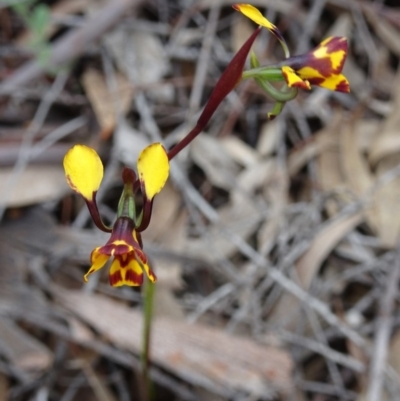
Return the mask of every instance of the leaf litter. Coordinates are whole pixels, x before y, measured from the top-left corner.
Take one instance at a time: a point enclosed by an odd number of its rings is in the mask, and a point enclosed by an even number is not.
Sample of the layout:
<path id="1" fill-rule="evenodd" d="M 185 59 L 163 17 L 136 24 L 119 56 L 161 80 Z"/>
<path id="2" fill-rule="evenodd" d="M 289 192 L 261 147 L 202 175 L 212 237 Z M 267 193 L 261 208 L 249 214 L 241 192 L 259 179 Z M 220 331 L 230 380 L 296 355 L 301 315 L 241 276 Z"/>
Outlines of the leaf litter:
<path id="1" fill-rule="evenodd" d="M 174 164 L 176 174 L 155 203 L 153 219 L 144 242 L 159 277 L 152 355 L 155 400 L 397 400 L 399 392 L 399 312 L 398 301 L 400 214 L 396 211 L 400 202 L 399 79 L 399 11 L 393 2 L 352 2 L 330 0 L 312 3 L 257 1 L 253 5 L 267 8 L 267 16 L 280 28 L 293 48 L 300 45 L 309 48 L 331 34 L 348 36 L 351 50 L 344 70 L 353 92 L 344 96 L 318 89 L 300 95 L 289 109 L 271 123 L 265 118 L 272 105 L 252 84 L 242 84 L 225 100 L 204 132 Z M 60 171 L 64 150 L 79 142 L 96 148 L 106 165 L 107 179 L 99 197 L 102 216 L 113 222 L 122 165 L 134 166 L 139 151 L 159 133 L 168 146 L 189 129 L 191 117 L 201 110 L 219 75 L 253 26 L 230 11 L 231 2 L 221 1 L 216 30 L 211 29 L 214 3 L 205 0 L 180 3 L 164 0 L 144 5 L 134 0 L 111 2 L 60 2 L 39 2 L 49 7 L 51 25 L 45 31 L 56 67 L 67 62 L 67 69 L 48 71 L 25 46 L 32 34 L 9 6 L 1 8 L 0 42 L 4 57 L 0 69 L 0 182 L 4 214 L 0 229 L 0 396 L 5 399 L 92 400 L 139 399 L 138 389 L 142 295 L 139 290 L 110 288 L 102 272 L 86 287 L 81 280 L 93 248 L 104 242 L 104 236 L 93 228 L 80 200 L 68 191 Z M 265 33 L 255 45 L 268 63 L 280 57 L 279 44 Z M 143 113 L 143 98 L 150 114 Z"/>

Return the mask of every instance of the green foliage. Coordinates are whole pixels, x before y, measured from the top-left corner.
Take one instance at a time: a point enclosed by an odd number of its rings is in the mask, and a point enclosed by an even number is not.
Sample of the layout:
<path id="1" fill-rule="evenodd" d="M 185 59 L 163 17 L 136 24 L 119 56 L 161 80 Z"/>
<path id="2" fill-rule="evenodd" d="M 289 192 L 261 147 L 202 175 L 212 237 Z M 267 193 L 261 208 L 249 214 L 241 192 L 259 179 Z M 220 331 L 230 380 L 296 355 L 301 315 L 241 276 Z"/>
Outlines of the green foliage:
<path id="1" fill-rule="evenodd" d="M 30 47 L 35 54 L 40 63 L 44 66 L 46 66 L 49 60 L 50 54 L 50 48 L 46 36 L 46 30 L 50 24 L 50 19 L 51 19 L 49 7 L 45 4 L 41 3 L 35 5 L 36 0 L 28 0 L 17 2 L 9 0 L 9 6 L 20 16 L 28 30 L 32 33 L 32 38 L 29 44 Z"/>

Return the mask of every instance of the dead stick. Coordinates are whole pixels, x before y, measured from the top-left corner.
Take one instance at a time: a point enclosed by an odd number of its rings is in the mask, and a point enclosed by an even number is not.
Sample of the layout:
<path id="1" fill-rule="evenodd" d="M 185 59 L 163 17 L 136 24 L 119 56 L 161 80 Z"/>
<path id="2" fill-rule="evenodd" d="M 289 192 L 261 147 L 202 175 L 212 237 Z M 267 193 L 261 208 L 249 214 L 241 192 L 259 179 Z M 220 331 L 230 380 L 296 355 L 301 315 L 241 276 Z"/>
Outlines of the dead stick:
<path id="1" fill-rule="evenodd" d="M 371 364 L 369 386 L 367 396 L 367 401 L 380 401 L 383 397 L 382 390 L 384 378 L 385 367 L 387 360 L 388 348 L 392 329 L 394 321 L 393 314 L 394 304 L 397 293 L 397 290 L 400 277 L 400 265 L 399 261 L 400 251 L 400 247 L 399 247 L 396 254 L 396 260 L 387 277 L 387 283 L 386 290 L 383 294 L 381 301 L 380 309 L 378 319 L 376 323 L 376 333 Z"/>
<path id="2" fill-rule="evenodd" d="M 0 85 L 0 94 L 4 95 L 8 95 L 17 89 L 28 84 L 41 76 L 47 67 L 58 68 L 80 56 L 87 48 L 91 44 L 98 39 L 106 32 L 114 26 L 127 12 L 131 7 L 136 8 L 143 1 L 139 0 L 120 0 L 116 1 L 109 1 L 106 6 L 101 9 L 82 26 L 68 33 L 58 40 L 52 47 L 48 63 L 45 65 L 37 60 L 32 60 L 21 67 L 17 70 Z"/>

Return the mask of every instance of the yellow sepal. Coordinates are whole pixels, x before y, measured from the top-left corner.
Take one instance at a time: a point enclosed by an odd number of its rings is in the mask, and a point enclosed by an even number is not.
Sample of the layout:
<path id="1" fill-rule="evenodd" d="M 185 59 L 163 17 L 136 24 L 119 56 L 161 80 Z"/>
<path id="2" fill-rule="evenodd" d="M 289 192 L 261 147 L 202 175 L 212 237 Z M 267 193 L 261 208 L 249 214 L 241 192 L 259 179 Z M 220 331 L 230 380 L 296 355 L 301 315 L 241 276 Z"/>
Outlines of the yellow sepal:
<path id="1" fill-rule="evenodd" d="M 98 155 L 95 150 L 84 145 L 76 145 L 68 151 L 64 158 L 63 162 L 66 179 L 70 187 L 76 192 L 82 195 L 86 200 L 91 201 L 93 200 L 93 195 L 98 189 L 103 177 L 103 165 Z"/>
<path id="2" fill-rule="evenodd" d="M 266 19 L 258 9 L 253 6 L 249 4 L 236 4 L 232 6 L 236 10 L 240 12 L 247 17 L 257 24 L 262 26 L 270 30 L 274 31 L 277 29 L 276 26 Z"/>
<path id="3" fill-rule="evenodd" d="M 145 192 L 147 199 L 151 200 L 164 186 L 169 176 L 169 161 L 167 153 L 161 143 L 153 143 L 144 149 L 141 153 L 138 159 L 137 166 L 138 174 L 140 182 L 144 185 Z"/>
<path id="4" fill-rule="evenodd" d="M 315 48 L 311 53 L 316 59 L 322 59 L 329 58 L 331 65 L 332 70 L 336 72 L 339 68 L 341 72 L 341 70 L 345 59 L 347 54 L 347 39 L 344 37 L 328 37 Z"/>
<path id="5" fill-rule="evenodd" d="M 282 46 L 285 53 L 286 58 L 290 57 L 290 53 L 287 45 L 281 33 L 275 25 L 271 23 L 268 19 L 266 19 L 258 9 L 253 6 L 249 4 L 234 4 L 233 7 L 236 10 L 240 12 L 247 17 L 257 24 L 268 29 L 279 41 Z"/>

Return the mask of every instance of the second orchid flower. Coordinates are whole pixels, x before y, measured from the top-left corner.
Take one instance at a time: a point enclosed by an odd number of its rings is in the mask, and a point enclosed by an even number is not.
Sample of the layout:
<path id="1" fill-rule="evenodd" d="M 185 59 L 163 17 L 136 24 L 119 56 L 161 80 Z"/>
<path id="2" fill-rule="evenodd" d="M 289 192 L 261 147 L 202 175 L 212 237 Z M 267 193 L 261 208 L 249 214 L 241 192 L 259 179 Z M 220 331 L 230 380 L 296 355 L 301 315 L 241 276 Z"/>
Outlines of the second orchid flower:
<path id="1" fill-rule="evenodd" d="M 334 91 L 349 93 L 350 89 L 348 80 L 342 73 L 348 50 L 348 43 L 346 38 L 337 36 L 329 37 L 322 42 L 314 49 L 301 55 L 291 56 L 287 45 L 281 33 L 276 26 L 266 19 L 258 9 L 249 4 L 237 4 L 232 7 L 240 12 L 260 26 L 267 28 L 278 40 L 282 46 L 285 54 L 286 59 L 274 66 L 260 67 L 257 57 L 253 54 L 252 57 L 252 70 L 244 71 L 243 78 L 254 78 L 259 85 L 265 91 L 277 101 L 279 106 L 275 111 L 281 111 L 284 102 L 296 96 L 297 92 L 288 91 L 284 88 L 280 91 L 270 84 L 270 82 L 284 81 L 288 88 L 297 88 L 310 90 L 312 85 L 322 87 Z M 272 113 L 271 118 L 277 115 Z"/>

